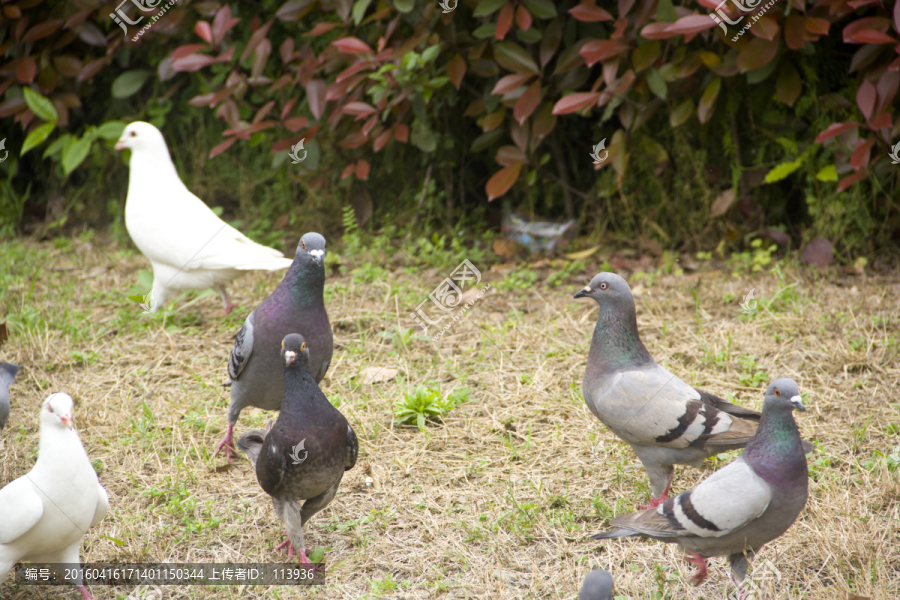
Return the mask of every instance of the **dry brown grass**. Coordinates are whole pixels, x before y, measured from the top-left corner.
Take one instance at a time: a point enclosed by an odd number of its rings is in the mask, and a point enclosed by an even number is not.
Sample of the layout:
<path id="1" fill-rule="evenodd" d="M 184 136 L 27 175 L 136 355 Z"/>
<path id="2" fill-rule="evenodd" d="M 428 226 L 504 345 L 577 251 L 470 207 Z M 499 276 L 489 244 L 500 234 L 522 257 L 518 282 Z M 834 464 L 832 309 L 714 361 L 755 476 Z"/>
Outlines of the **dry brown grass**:
<path id="1" fill-rule="evenodd" d="M 608 518 L 648 500 L 646 476 L 632 452 L 589 413 L 581 398 L 581 383 L 596 306 L 570 297 L 588 278 L 573 278 L 557 289 L 539 285 L 510 292 L 493 290 L 437 344 L 418 340 L 405 352 L 375 333 L 398 324 L 409 328 L 408 312 L 445 274 L 433 277 L 398 275 L 391 281 L 355 285 L 349 276 L 329 278 L 333 293 L 328 308 L 335 327 L 336 353 L 323 390 L 335 398 L 360 437 L 360 461 L 345 477 L 335 502 L 308 524 L 308 545 L 327 546 L 328 584 L 315 589 L 166 587 L 163 598 L 534 598 L 573 599 L 590 568 L 605 568 L 615 575 L 618 594 L 633 598 L 724 598 L 731 590 L 725 562 L 713 560 L 710 579 L 698 589 L 690 585 L 691 570 L 676 547 L 634 539 L 594 542 L 589 535 L 605 528 Z M 13 388 L 12 418 L 0 444 L 0 485 L 22 475 L 33 466 L 39 405 L 51 389 L 67 391 L 76 399 L 76 423 L 89 455 L 104 462 L 100 480 L 109 492 L 112 508 L 103 523 L 86 535 L 83 562 L 270 562 L 285 558 L 272 550 L 282 539 L 280 525 L 247 460 L 230 469 L 208 456 L 226 425 L 227 391 L 221 389 L 234 330 L 281 276 L 254 273 L 232 288 L 239 310 L 225 323 L 216 297 L 203 298 L 191 310 L 200 315 L 196 324 L 168 332 L 160 321 L 108 330 L 122 310 L 134 324 L 149 318 L 121 297 L 146 263 L 141 257 L 116 255 L 116 267 L 96 249 L 78 243 L 64 251 L 42 246 L 52 257 L 30 277 L 12 285 L 5 303 L 12 315 L 27 305 L 42 314 L 77 309 L 88 315 L 81 338 L 45 324 L 16 333 L 2 349 L 2 359 L 25 366 Z M 637 287 L 638 319 L 644 340 L 654 357 L 687 381 L 759 409 L 765 383 L 740 385 L 740 376 L 754 373 L 740 357 L 752 356 L 766 377 L 795 377 L 810 401 L 798 420 L 804 436 L 822 443 L 808 506 L 788 533 L 765 548 L 754 564 L 771 559 L 784 578 L 769 590 L 770 598 L 844 599 L 850 592 L 878 600 L 900 598 L 900 471 L 889 469 L 886 457 L 900 442 L 900 414 L 897 403 L 900 286 L 895 280 L 808 276 L 788 270 L 787 283 L 797 283 L 790 303 L 744 321 L 735 300 L 754 286 L 758 296 L 770 298 L 783 286 L 768 276 L 737 281 L 715 273 L 660 277 Z M 444 392 L 465 385 L 472 389 L 471 399 L 425 432 L 393 424 L 392 407 L 407 385 L 399 380 L 362 387 L 354 379 L 361 367 L 396 366 L 410 385 L 427 379 L 443 383 Z M 73 588 L 14 587 L 0 584 L 1 598 L 75 598 Z M 714 471 L 711 461 L 701 469 L 677 468 L 675 490 L 682 491 Z M 273 415 L 250 409 L 242 414 L 237 432 L 264 424 Z M 130 590 L 92 587 L 98 599 L 121 597 Z M 195 532 L 189 529 L 216 517 L 220 524 Z M 82 365 L 69 352 L 97 353 Z M 107 296 L 91 296 L 85 290 L 113 290 Z M 503 274 L 485 272 L 485 280 L 497 282 Z M 101 535 L 125 541 L 122 548 Z"/>

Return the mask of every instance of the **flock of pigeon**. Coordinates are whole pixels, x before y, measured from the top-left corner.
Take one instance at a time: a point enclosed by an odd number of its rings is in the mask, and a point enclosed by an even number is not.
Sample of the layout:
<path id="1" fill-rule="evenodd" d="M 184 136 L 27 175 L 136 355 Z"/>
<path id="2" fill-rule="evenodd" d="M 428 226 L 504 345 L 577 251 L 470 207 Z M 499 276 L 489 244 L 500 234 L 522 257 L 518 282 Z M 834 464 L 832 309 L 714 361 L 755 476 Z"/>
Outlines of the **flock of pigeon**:
<path id="1" fill-rule="evenodd" d="M 276 270 L 289 267 L 280 285 L 248 316 L 237 334 L 227 367 L 231 399 L 226 436 L 217 447 L 231 463 L 239 448 L 252 461 L 260 487 L 271 496 L 276 514 L 285 528 L 289 560 L 296 551 L 303 563 L 309 564 L 302 525 L 334 500 L 344 472 L 356 465 L 358 439 L 344 416 L 328 400 L 318 385 L 328 370 L 333 354 L 333 337 L 324 303 L 325 239 L 315 232 L 302 236 L 292 262 L 277 251 L 256 244 L 222 221 L 181 183 L 161 133 L 149 123 L 136 122 L 127 126 L 115 148 L 132 150 L 125 223 L 135 244 L 149 258 L 154 270 L 151 305 L 153 312 L 179 289 L 217 288 L 228 313 L 232 307 L 224 286 L 243 271 L 255 269 Z M 693 578 L 698 586 L 707 575 L 706 558 L 728 556 L 736 585 L 746 578 L 749 558 L 791 526 L 808 501 L 807 453 L 813 445 L 801 440 L 792 410 L 805 410 L 795 381 L 779 378 L 768 385 L 761 413 L 746 409 L 686 384 L 654 361 L 639 337 L 634 299 L 625 280 L 614 273 L 599 273 L 575 298 L 590 297 L 600 305 L 583 382 L 584 398 L 591 412 L 634 450 L 648 474 L 653 498 L 638 511 L 611 519 L 612 530 L 596 535 L 596 539 L 642 536 L 680 545 L 699 570 Z M 74 427 L 73 399 L 62 392 L 48 396 L 41 409 L 39 455 L 32 471 L 0 489 L 0 583 L 17 562 L 78 563 L 82 536 L 105 516 L 109 502 Z M 688 491 L 669 498 L 675 464 L 696 465 L 709 456 L 742 447 L 740 456 Z M 233 431 L 241 410 L 248 406 L 281 411 L 269 431 L 251 430 L 234 442 Z M 594 570 L 584 579 L 580 600 L 610 600 L 614 579 L 607 571 Z M 18 370 L 17 366 L 0 362 L 0 431 L 6 424 L 10 409 L 8 389 Z M 94 598 L 80 580 L 72 580 L 85 599 Z M 188 215 L 181 223 L 163 217 L 172 213 Z"/>

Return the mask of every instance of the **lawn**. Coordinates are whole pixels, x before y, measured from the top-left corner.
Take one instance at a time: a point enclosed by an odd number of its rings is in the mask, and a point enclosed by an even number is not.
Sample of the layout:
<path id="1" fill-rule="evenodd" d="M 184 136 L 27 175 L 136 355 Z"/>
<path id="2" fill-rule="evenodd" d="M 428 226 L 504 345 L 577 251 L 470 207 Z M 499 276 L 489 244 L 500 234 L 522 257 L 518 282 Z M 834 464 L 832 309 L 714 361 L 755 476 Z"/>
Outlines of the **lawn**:
<path id="1" fill-rule="evenodd" d="M 430 340 L 408 315 L 460 261 L 418 269 L 402 253 L 379 262 L 342 263 L 332 250 L 325 298 L 335 335 L 335 356 L 321 389 L 347 417 L 360 439 L 359 462 L 345 477 L 334 503 L 307 524 L 307 544 L 325 549 L 326 587 L 165 587 L 162 599 L 403 598 L 575 599 L 586 572 L 599 567 L 614 573 L 617 595 L 633 599 L 725 599 L 733 590 L 724 560 L 713 559 L 708 581 L 695 589 L 678 547 L 633 538 L 598 542 L 588 537 L 650 498 L 646 476 L 633 452 L 590 414 L 582 399 L 581 382 L 597 308 L 592 301 L 571 298 L 600 268 L 599 258 L 582 269 L 546 261 L 503 267 L 473 259 L 492 288 L 437 340 Z M 4 310 L 10 337 L 0 349 L 0 359 L 24 366 L 13 386 L 11 419 L 0 440 L 0 486 L 29 471 L 36 459 L 39 407 L 50 391 L 66 391 L 76 400 L 76 427 L 110 497 L 110 512 L 84 539 L 83 562 L 276 562 L 287 556 L 273 550 L 282 540 L 282 528 L 244 455 L 232 466 L 211 454 L 227 423 L 228 390 L 222 387 L 233 336 L 246 316 L 280 280 L 281 274 L 252 273 L 229 287 L 238 308 L 227 318 L 216 295 L 188 296 L 157 315 L 143 314 L 133 289 L 149 263 L 130 249 L 83 235 L 47 243 L 0 242 L 0 316 Z M 705 263 L 698 272 L 647 266 L 641 274 L 629 273 L 643 339 L 654 358 L 682 379 L 757 410 L 769 379 L 791 376 L 799 382 L 808 412 L 795 414 L 803 436 L 817 443 L 810 461 L 810 501 L 794 526 L 755 558 L 756 575 L 770 598 L 844 599 L 850 594 L 881 600 L 900 598 L 900 308 L 897 276 L 865 276 L 784 265 L 777 271 Z M 77 598 L 73 588 L 28 587 L 0 584 L 2 599 Z M 684 491 L 738 454 L 732 451 L 697 468 L 677 467 L 674 491 Z M 276 414 L 253 409 L 243 411 L 235 433 L 266 425 Z M 124 597 L 131 589 L 91 587 L 98 600 Z M 397 376 L 370 384 L 363 381 L 369 367 Z M 749 315 L 739 305 L 752 288 L 757 305 Z M 418 426 L 416 409 L 431 416 Z M 412 412 L 410 425 L 396 422 Z"/>

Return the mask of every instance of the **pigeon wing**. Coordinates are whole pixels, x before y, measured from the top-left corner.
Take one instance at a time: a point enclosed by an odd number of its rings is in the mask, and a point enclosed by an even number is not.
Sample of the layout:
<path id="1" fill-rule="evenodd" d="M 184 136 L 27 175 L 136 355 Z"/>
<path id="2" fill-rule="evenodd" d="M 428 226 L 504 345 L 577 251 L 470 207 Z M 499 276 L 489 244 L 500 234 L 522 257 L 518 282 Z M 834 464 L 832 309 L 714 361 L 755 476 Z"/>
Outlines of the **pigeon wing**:
<path id="1" fill-rule="evenodd" d="M 238 332 L 235 338 L 235 343 L 231 353 L 228 368 L 229 377 L 232 381 L 237 380 L 247 363 L 253 350 L 254 312 L 251 312 Z"/>
<path id="2" fill-rule="evenodd" d="M 40 520 L 44 511 L 43 501 L 39 495 L 35 492 L 27 476 L 15 480 L 0 490 L 0 515 L 4 515 L 0 522 L 0 543 L 7 544 L 19 538 L 35 526 Z"/>
<path id="3" fill-rule="evenodd" d="M 98 484 L 98 502 L 90 527 L 96 526 L 105 516 L 109 507 L 109 499 L 108 494 L 103 486 Z"/>
<path id="4" fill-rule="evenodd" d="M 345 463 L 345 471 L 352 469 L 355 465 L 357 461 L 359 448 L 358 439 L 351 426 L 348 423 L 347 432 L 347 447 L 348 451 Z"/>

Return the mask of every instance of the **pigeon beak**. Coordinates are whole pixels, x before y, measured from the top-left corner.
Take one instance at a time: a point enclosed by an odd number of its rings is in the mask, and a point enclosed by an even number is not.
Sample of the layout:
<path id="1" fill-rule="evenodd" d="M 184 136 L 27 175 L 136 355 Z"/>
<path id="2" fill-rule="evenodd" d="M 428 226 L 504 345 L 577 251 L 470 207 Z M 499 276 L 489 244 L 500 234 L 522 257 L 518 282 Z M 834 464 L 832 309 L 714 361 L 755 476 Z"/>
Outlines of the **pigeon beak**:
<path id="1" fill-rule="evenodd" d="M 284 355 L 285 357 L 285 365 L 286 367 L 292 364 L 294 361 L 297 355 L 297 353 L 292 351 L 285 351 Z"/>
<path id="2" fill-rule="evenodd" d="M 574 295 L 575 300 L 576 299 L 584 297 L 588 295 L 592 292 L 592 290 L 590 286 L 586 286 L 584 289 L 578 292 Z"/>
<path id="3" fill-rule="evenodd" d="M 320 249 L 315 249 L 313 250 L 309 250 L 309 254 L 314 257 L 314 258 L 321 267 L 324 263 L 325 251 Z"/>
<path id="4" fill-rule="evenodd" d="M 120 151 L 125 149 L 125 142 L 124 140 L 120 140 L 115 144 L 114 148 L 116 151 Z"/>
<path id="5" fill-rule="evenodd" d="M 799 396 L 794 396 L 790 398 L 790 402 L 793 404 L 796 409 L 802 411 L 806 411 L 805 406 L 803 405 L 801 397 Z"/>
<path id="6" fill-rule="evenodd" d="M 74 425 L 73 418 L 69 416 L 63 415 L 61 416 L 60 417 L 61 421 L 70 429 L 74 429 Z"/>

